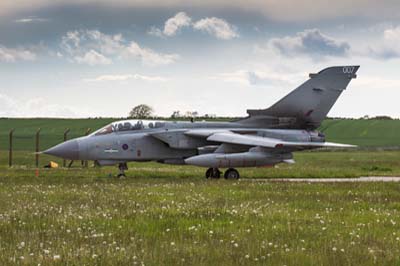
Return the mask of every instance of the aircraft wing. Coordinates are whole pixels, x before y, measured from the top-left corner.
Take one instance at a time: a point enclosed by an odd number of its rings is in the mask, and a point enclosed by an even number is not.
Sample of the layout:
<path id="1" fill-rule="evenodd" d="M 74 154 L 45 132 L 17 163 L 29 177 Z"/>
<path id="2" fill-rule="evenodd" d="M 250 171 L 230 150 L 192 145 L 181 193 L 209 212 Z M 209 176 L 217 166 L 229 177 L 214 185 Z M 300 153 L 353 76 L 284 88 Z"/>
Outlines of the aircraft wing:
<path id="1" fill-rule="evenodd" d="M 325 142 L 295 142 L 285 141 L 278 139 L 273 138 L 263 137 L 252 135 L 243 135 L 230 132 L 222 132 L 220 133 L 215 133 L 207 137 L 208 141 L 224 143 L 240 145 L 253 146 L 258 146 L 266 148 L 289 148 L 300 149 L 304 147 L 311 148 L 334 147 L 341 148 L 357 147 L 353 145 L 335 143 Z"/>

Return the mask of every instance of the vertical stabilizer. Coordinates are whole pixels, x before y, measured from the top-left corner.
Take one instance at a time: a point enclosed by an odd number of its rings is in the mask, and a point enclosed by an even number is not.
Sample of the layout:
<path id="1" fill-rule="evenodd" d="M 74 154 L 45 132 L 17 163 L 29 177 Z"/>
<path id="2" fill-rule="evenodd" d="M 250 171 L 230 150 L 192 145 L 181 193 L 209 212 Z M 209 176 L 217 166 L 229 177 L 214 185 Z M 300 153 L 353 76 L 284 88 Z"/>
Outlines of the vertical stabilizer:
<path id="1" fill-rule="evenodd" d="M 260 116 L 295 118 L 297 124 L 304 128 L 317 128 L 326 117 L 328 113 L 342 92 L 353 78 L 356 78 L 356 73 L 360 66 L 337 66 L 327 68 L 315 74 L 309 74 L 310 78 L 304 83 L 269 108 L 262 110 L 249 110 L 247 111 L 250 116 Z"/>

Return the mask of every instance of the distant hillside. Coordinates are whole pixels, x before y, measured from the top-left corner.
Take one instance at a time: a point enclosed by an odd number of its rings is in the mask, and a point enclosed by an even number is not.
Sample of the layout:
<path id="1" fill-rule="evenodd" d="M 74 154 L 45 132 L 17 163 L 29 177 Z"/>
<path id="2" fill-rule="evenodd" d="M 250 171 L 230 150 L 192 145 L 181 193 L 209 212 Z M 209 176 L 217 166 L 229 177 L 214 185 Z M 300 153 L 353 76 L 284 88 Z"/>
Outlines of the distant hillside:
<path id="1" fill-rule="evenodd" d="M 119 120 L 119 118 L 81 119 L 47 119 L 40 118 L 36 119 L 0 119 L 0 150 L 8 149 L 8 133 L 11 128 L 15 128 L 14 139 L 14 146 L 16 150 L 34 150 L 34 136 L 37 129 L 41 127 L 41 148 L 42 150 L 61 142 L 63 139 L 63 133 L 67 127 L 70 129 L 69 138 L 80 136 L 84 134 L 87 128 L 91 128 L 92 132 L 112 121 Z M 373 146 L 377 147 L 400 146 L 400 120 L 360 120 L 338 119 L 329 119 L 324 121 L 321 129 L 327 136 L 327 140 L 336 142 L 354 144 L 366 147 Z"/>

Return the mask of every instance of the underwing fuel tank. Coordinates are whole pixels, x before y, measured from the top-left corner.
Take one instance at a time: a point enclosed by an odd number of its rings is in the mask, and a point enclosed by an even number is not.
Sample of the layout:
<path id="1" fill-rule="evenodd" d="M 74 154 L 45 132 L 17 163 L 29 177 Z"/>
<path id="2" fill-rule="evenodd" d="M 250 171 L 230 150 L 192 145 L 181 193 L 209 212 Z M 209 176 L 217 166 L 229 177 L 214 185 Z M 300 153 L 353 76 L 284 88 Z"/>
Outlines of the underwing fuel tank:
<path id="1" fill-rule="evenodd" d="M 279 154 L 275 154 L 263 152 L 245 152 L 241 153 L 226 154 L 218 153 L 206 154 L 195 156 L 185 159 L 185 163 L 189 165 L 194 165 L 199 166 L 216 168 L 221 167 L 246 167 L 267 166 L 271 166 L 286 161 L 291 163 L 293 157 L 291 153 Z"/>

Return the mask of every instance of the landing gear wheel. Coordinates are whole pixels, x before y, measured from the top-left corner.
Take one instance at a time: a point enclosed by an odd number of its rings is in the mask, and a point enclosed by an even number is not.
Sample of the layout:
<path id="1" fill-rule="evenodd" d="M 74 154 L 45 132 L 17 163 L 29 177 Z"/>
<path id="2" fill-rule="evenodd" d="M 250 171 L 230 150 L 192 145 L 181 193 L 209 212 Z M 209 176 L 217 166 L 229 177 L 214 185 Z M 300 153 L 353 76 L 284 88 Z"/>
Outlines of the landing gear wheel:
<path id="1" fill-rule="evenodd" d="M 214 169 L 211 168 L 207 169 L 207 170 L 205 174 L 205 177 L 208 179 L 212 177 L 212 174 L 213 170 Z"/>
<path id="2" fill-rule="evenodd" d="M 205 176 L 207 179 L 210 178 L 216 178 L 216 179 L 220 178 L 221 173 L 218 168 L 209 168 L 206 172 Z"/>
<path id="3" fill-rule="evenodd" d="M 125 170 L 129 170 L 128 169 L 127 163 L 120 163 L 118 166 L 119 170 L 119 174 L 116 176 L 119 178 L 126 177 L 125 172 Z"/>
<path id="4" fill-rule="evenodd" d="M 229 169 L 225 171 L 224 176 L 225 179 L 236 179 L 236 180 L 240 178 L 239 172 L 235 169 L 233 168 L 229 168 Z"/>

